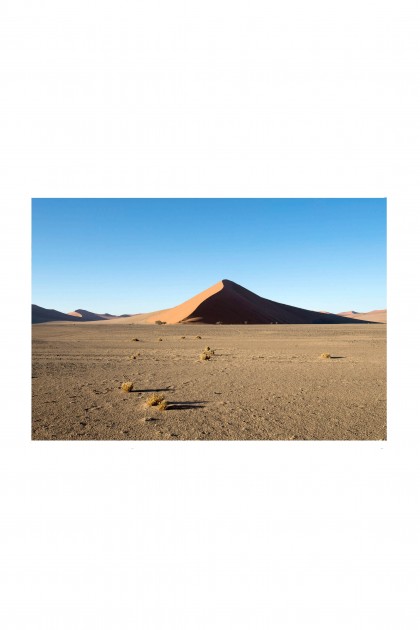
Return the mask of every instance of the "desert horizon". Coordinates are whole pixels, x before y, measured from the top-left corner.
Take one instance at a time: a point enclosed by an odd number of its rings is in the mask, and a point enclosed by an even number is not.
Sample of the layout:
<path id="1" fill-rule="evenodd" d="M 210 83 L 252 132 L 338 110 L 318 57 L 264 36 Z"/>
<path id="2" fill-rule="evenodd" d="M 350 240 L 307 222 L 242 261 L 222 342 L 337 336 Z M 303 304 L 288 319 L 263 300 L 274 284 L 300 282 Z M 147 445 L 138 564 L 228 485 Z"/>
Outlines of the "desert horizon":
<path id="1" fill-rule="evenodd" d="M 192 323 L 243 324 L 268 323 L 275 324 L 298 323 L 344 323 L 350 319 L 376 323 L 386 323 L 386 309 L 378 309 L 363 313 L 352 311 L 333 313 L 326 311 L 316 311 L 278 303 L 261 297 L 230 280 L 224 279 L 175 307 L 143 313 L 112 315 L 108 313 L 101 314 L 83 309 L 79 309 L 66 313 L 32 304 L 32 323 L 45 323 L 49 321 L 72 321 L 76 323 L 115 320 L 120 324 L 123 317 L 127 323 L 155 324 L 158 320 L 165 324 Z M 164 316 L 165 321 L 159 319 Z M 277 308 L 272 308 L 276 304 Z"/>

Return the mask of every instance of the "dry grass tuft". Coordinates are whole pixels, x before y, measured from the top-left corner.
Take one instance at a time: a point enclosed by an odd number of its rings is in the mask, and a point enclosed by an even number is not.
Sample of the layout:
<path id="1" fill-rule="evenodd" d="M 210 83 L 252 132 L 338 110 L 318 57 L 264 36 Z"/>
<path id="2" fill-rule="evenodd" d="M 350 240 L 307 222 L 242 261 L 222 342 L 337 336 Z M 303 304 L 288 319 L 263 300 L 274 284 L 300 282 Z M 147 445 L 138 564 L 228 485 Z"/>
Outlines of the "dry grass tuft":
<path id="1" fill-rule="evenodd" d="M 207 352 L 202 352 L 199 356 L 200 360 L 204 361 L 206 360 L 210 360 L 210 354 Z"/>
<path id="2" fill-rule="evenodd" d="M 137 338 L 132 338 L 132 341 L 137 342 L 140 340 Z"/>
<path id="3" fill-rule="evenodd" d="M 164 340 L 161 338 L 159 338 L 158 341 L 161 342 Z"/>
<path id="4" fill-rule="evenodd" d="M 210 352 L 210 350 L 211 350 L 209 346 L 207 346 L 204 350 L 204 352 Z"/>
<path id="5" fill-rule="evenodd" d="M 211 349 L 210 352 L 211 355 L 214 355 L 215 354 L 215 350 L 213 349 Z"/>
<path id="6" fill-rule="evenodd" d="M 201 339 L 201 336 L 198 335 L 194 338 L 198 339 Z"/>
<path id="7" fill-rule="evenodd" d="M 329 353 L 322 353 L 320 357 L 320 358 L 327 359 L 331 359 L 331 354 Z"/>
<path id="8" fill-rule="evenodd" d="M 134 386 L 133 382 L 126 382 L 121 384 L 121 389 L 126 392 L 130 392 L 132 391 Z"/>
<path id="9" fill-rule="evenodd" d="M 146 401 L 146 405 L 150 407 L 153 406 L 157 406 L 161 404 L 165 399 L 163 395 L 157 393 L 153 393 L 152 395 L 148 397 Z"/>
<path id="10" fill-rule="evenodd" d="M 158 404 L 157 408 L 161 411 L 166 410 L 168 406 L 168 401 L 164 399 L 163 401 Z"/>
<path id="11" fill-rule="evenodd" d="M 186 337 L 185 336 L 181 336 L 181 339 L 185 339 Z"/>

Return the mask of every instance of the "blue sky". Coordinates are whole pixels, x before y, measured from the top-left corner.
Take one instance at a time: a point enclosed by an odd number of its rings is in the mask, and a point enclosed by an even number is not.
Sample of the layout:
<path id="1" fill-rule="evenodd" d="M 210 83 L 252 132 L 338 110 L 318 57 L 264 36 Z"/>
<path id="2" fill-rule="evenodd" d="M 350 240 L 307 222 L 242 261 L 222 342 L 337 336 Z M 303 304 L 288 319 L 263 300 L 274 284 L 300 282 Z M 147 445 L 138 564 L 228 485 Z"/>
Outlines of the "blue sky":
<path id="1" fill-rule="evenodd" d="M 367 311 L 386 307 L 386 199 L 34 199 L 32 205 L 32 303 L 66 312 L 79 308 L 101 313 L 106 311 L 115 314 L 146 312 L 175 306 L 224 278 L 232 280 L 266 298 L 304 308 L 337 312 L 348 310 Z"/>

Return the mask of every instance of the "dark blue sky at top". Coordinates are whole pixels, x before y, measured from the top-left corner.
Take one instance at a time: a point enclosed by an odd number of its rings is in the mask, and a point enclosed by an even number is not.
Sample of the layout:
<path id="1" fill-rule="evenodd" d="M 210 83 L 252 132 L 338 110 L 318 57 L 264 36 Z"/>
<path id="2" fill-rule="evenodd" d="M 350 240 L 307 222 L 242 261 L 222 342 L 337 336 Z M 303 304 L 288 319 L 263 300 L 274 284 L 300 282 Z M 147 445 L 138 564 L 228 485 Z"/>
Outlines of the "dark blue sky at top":
<path id="1" fill-rule="evenodd" d="M 32 217 L 33 241 L 32 245 L 33 303 L 66 312 L 79 308 L 116 314 L 146 312 L 174 306 L 186 300 L 224 278 L 232 280 L 268 299 L 309 309 L 336 312 L 347 310 L 367 311 L 386 307 L 386 199 L 34 199 Z"/>

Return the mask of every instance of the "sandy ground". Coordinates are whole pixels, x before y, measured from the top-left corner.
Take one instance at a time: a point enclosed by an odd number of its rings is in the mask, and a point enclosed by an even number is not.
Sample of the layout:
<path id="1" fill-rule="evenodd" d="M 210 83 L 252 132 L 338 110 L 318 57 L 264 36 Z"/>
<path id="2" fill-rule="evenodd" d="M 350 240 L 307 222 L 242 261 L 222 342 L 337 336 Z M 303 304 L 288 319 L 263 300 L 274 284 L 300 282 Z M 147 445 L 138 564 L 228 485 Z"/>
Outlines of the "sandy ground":
<path id="1" fill-rule="evenodd" d="M 386 439 L 386 324 L 233 326 L 189 325 L 160 326 L 135 325 L 105 326 L 95 323 L 76 324 L 63 322 L 33 325 L 33 387 L 32 438 L 38 440 L 372 440 Z M 145 406 L 145 399 L 155 391 L 163 393 L 169 404 L 166 412 Z M 216 351 L 209 361 L 200 361 L 198 355 L 208 345 Z M 119 387 L 124 381 L 134 381 L 133 392 L 125 393 Z M 320 359 L 322 352 L 329 352 L 334 358 Z"/>

